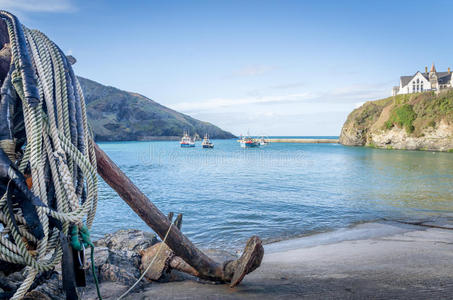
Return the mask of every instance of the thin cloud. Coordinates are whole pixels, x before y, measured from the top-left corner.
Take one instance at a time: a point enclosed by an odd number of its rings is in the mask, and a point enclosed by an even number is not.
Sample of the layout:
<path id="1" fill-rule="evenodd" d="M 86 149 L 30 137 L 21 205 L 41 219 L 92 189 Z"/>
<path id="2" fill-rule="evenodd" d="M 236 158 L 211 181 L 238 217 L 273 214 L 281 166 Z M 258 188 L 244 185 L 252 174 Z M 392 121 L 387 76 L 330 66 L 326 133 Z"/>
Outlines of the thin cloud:
<path id="1" fill-rule="evenodd" d="M 276 66 L 264 65 L 250 65 L 242 68 L 234 72 L 233 71 L 233 76 L 239 76 L 243 77 L 262 75 L 266 73 L 270 72 L 278 68 Z"/>
<path id="2" fill-rule="evenodd" d="M 14 11 L 25 12 L 70 12 L 76 10 L 75 6 L 73 4 L 70 0 L 0 0 L 0 6 L 2 9 Z"/>
<path id="3" fill-rule="evenodd" d="M 322 95 L 322 97 L 335 99 L 336 98 L 346 102 L 358 102 L 355 100 L 369 101 L 378 98 L 382 98 L 390 96 L 389 86 L 386 82 L 374 85 L 353 85 L 335 89 L 331 90 L 326 93 Z"/>
<path id="4" fill-rule="evenodd" d="M 232 98 L 218 98 L 201 101 L 188 101 L 171 105 L 172 108 L 190 114 L 195 117 L 212 122 L 236 134 L 240 134 L 246 128 L 257 134 L 262 128 L 266 128 L 264 135 L 278 134 L 286 131 L 288 126 L 295 129 L 292 134 L 302 134 L 307 131 L 314 135 L 319 134 L 337 134 L 348 114 L 366 101 L 389 96 L 388 83 L 377 83 L 376 84 L 352 85 L 329 89 L 321 89 L 309 92 L 289 93 L 283 93 L 283 88 L 278 95 L 266 95 L 267 92 L 271 93 L 270 89 L 254 90 L 244 97 Z"/>
<path id="5" fill-rule="evenodd" d="M 295 83 L 282 84 L 278 85 L 270 86 L 271 89 L 289 89 L 303 87 L 305 86 L 305 83 L 301 82 L 293 82 Z"/>
<path id="6" fill-rule="evenodd" d="M 213 110 L 221 108 L 246 105 L 253 104 L 270 104 L 290 102 L 296 102 L 306 100 L 314 97 L 314 95 L 307 93 L 300 93 L 296 94 L 292 94 L 279 96 L 247 97 L 237 98 L 220 98 L 210 99 L 205 101 L 191 102 L 183 102 L 172 105 L 173 109 L 182 111 L 187 112 L 192 111 Z"/>

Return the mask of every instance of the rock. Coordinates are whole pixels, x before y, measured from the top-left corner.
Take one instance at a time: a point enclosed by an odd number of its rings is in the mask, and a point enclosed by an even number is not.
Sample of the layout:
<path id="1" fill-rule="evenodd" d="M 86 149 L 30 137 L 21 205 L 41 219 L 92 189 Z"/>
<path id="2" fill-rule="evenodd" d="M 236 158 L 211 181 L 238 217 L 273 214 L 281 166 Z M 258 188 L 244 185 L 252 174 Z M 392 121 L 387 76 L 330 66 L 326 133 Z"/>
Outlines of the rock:
<path id="1" fill-rule="evenodd" d="M 25 295 L 24 300 L 51 300 L 51 298 L 44 294 L 38 291 L 34 290 Z"/>
<path id="2" fill-rule="evenodd" d="M 139 269 L 141 258 L 140 254 L 144 249 L 148 248 L 157 243 L 157 239 L 154 234 L 137 230 L 121 230 L 112 234 L 107 234 L 101 239 L 95 242 L 94 259 L 97 273 L 100 283 L 102 291 L 111 298 L 116 298 L 129 287 L 136 282 L 141 273 Z M 27 299 L 49 299 L 56 300 L 65 298 L 62 283 L 62 279 L 60 267 L 56 266 L 55 270 L 39 275 L 34 284 L 35 287 L 27 294 Z M 6 276 L 1 270 L 0 273 L 0 285 L 4 292 L 14 292 L 20 285 L 24 279 L 22 271 L 15 272 Z M 87 287 L 78 289 L 82 299 L 97 299 L 93 275 L 90 268 L 86 273 L 87 277 Z M 87 259 L 90 263 L 89 254 L 87 251 Z M 143 281 L 140 285 L 144 285 Z"/>
<path id="3" fill-rule="evenodd" d="M 351 112 L 343 126 L 339 140 L 341 144 L 351 146 L 369 146 L 377 148 L 440 151 L 453 151 L 453 91 L 449 90 L 436 94 L 429 92 L 410 95 L 400 95 L 380 100 L 367 102 L 360 107 Z"/>
<path id="4" fill-rule="evenodd" d="M 113 282 L 107 281 L 109 282 L 103 282 L 100 286 L 100 291 L 103 298 L 104 299 L 116 299 L 127 290 L 130 286 L 125 285 L 120 283 Z M 88 289 L 83 289 L 79 294 L 79 298 L 85 300 L 98 300 L 98 298 L 96 290 L 93 285 L 92 287 L 91 284 Z"/>
<path id="5" fill-rule="evenodd" d="M 110 252 L 108 263 L 119 267 L 119 268 L 127 270 L 132 274 L 137 277 L 140 275 L 139 269 L 140 263 L 140 256 L 137 252 L 131 251 L 115 251 L 110 250 L 109 252 Z"/>
<path id="6" fill-rule="evenodd" d="M 95 266 L 97 267 L 101 266 L 107 262 L 109 258 L 109 249 L 106 247 L 95 247 L 94 254 L 94 258 Z"/>
<path id="7" fill-rule="evenodd" d="M 9 44 L 5 44 L 1 50 L 0 51 L 0 79 L 2 80 L 6 77 L 10 67 L 11 54 L 11 50 L 9 46 Z"/>
<path id="8" fill-rule="evenodd" d="M 137 252 L 143 250 L 148 247 L 158 242 L 155 234 L 138 230 L 132 229 L 127 230 L 120 230 L 112 234 L 108 234 L 103 238 L 95 242 L 95 246 L 103 246 L 116 251 L 133 251 Z"/>
<path id="9" fill-rule="evenodd" d="M 126 285 L 132 285 L 136 282 L 137 278 L 132 273 L 125 269 L 118 267 L 118 266 L 107 263 L 108 264 L 105 264 L 101 267 L 99 272 L 100 276 L 100 281 L 110 281 L 120 283 L 122 283 Z"/>
<path id="10" fill-rule="evenodd" d="M 26 295 L 24 299 L 50 299 L 54 300 L 63 298 L 63 290 L 61 286 L 61 275 L 54 271 L 48 271 L 38 275 L 32 285 L 32 290 L 28 293 Z M 23 281 L 25 279 L 21 272 L 17 272 L 5 277 L 0 277 L 1 284 L 5 292 L 14 293 Z"/>
<path id="11" fill-rule="evenodd" d="M 98 258 L 95 257 L 95 266 L 102 268 L 103 264 L 108 263 L 128 272 L 133 276 L 137 277 L 140 276 L 139 265 L 140 267 L 140 252 L 146 248 L 158 242 L 155 234 L 138 230 L 129 229 L 131 230 L 120 230 L 112 234 L 108 234 L 103 238 L 95 242 L 96 248 L 99 248 L 98 253 Z"/>
<path id="12" fill-rule="evenodd" d="M 9 290 L 15 290 L 18 288 L 25 278 L 22 273 L 23 272 L 19 271 L 11 274 L 5 278 L 5 282 L 1 282 L 3 283 L 1 284 Z"/>
<path id="13" fill-rule="evenodd" d="M 61 284 L 62 280 L 62 276 L 61 273 L 57 272 L 51 272 L 51 274 L 49 275 L 39 277 L 39 282 L 35 282 L 40 284 L 32 291 L 35 291 L 45 295 L 51 299 L 53 300 L 62 299 L 64 295 L 64 291 L 62 286 Z"/>

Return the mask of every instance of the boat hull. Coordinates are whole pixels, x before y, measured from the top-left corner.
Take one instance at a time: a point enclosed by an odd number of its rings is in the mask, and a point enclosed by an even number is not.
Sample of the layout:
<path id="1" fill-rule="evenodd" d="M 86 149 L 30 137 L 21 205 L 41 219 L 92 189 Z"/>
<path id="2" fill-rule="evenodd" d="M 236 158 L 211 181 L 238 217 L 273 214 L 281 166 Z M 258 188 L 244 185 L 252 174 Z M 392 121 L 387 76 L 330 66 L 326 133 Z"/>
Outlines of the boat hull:
<path id="1" fill-rule="evenodd" d="M 179 145 L 183 148 L 188 148 L 195 147 L 195 144 L 189 143 L 182 143 Z"/>
<path id="2" fill-rule="evenodd" d="M 241 142 L 240 144 L 242 148 L 255 148 L 260 147 L 260 144 L 255 142 L 251 143 L 249 143 Z"/>
<path id="3" fill-rule="evenodd" d="M 211 145 L 208 144 L 206 145 L 202 145 L 203 148 L 212 148 L 210 149 L 214 148 L 214 145 L 210 144 Z"/>

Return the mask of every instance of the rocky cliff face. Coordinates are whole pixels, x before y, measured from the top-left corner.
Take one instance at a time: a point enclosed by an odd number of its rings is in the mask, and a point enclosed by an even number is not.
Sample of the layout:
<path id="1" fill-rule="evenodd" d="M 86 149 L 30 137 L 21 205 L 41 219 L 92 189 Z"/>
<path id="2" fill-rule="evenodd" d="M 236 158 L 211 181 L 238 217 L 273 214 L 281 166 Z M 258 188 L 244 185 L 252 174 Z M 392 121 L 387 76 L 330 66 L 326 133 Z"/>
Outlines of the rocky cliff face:
<path id="1" fill-rule="evenodd" d="M 371 101 L 354 110 L 349 116 L 342 129 L 339 142 L 344 145 L 357 146 L 367 146 L 392 149 L 424 150 L 453 152 L 453 91 L 447 91 L 437 95 L 431 92 L 406 95 L 400 95 L 376 101 Z"/>
<path id="2" fill-rule="evenodd" d="M 146 97 L 139 94 L 120 90 L 114 87 L 106 86 L 84 78 L 78 77 L 80 83 L 84 92 L 87 108 L 87 113 L 89 121 L 94 133 L 96 141 L 123 141 L 146 140 L 161 140 L 178 139 L 182 136 L 184 131 L 188 131 L 192 135 L 198 134 L 201 137 L 208 133 L 211 138 L 217 138 L 221 139 L 234 138 L 234 135 L 221 129 L 214 125 L 207 122 L 203 122 L 168 108 Z"/>

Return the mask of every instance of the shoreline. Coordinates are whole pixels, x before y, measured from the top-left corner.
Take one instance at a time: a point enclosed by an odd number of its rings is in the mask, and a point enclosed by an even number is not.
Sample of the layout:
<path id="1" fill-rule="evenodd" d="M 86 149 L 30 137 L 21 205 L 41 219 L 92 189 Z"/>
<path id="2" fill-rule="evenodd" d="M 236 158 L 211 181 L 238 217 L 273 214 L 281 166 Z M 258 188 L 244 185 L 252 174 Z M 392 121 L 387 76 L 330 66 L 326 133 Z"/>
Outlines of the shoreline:
<path id="1" fill-rule="evenodd" d="M 310 231 L 292 236 L 281 238 L 271 238 L 263 240 L 263 246 L 271 251 L 275 248 L 281 247 L 285 245 L 299 245 L 303 247 L 322 245 L 338 242 L 380 237 L 394 233 L 404 232 L 404 228 L 408 231 L 415 226 L 417 228 L 425 226 L 450 226 L 445 224 L 453 223 L 453 212 L 439 211 L 435 211 L 429 210 L 428 212 L 436 213 L 430 216 L 428 215 L 422 215 L 403 218 L 379 218 L 359 221 L 351 223 L 342 227 L 330 228 L 323 230 L 318 230 Z M 393 231 L 384 231 L 380 230 L 382 224 L 392 224 L 400 228 Z M 315 244 L 317 242 L 320 244 Z"/>
<path id="2" fill-rule="evenodd" d="M 453 246 L 450 242 L 453 237 L 453 230 L 426 227 L 395 222 L 362 223 L 347 229 L 265 245 L 265 255 L 262 266 L 253 273 L 249 274 L 235 291 L 222 286 L 209 286 L 205 285 L 197 287 L 199 283 L 188 281 L 151 286 L 142 293 L 143 296 L 154 298 L 163 293 L 170 292 L 172 296 L 183 296 L 189 299 L 205 299 L 214 296 L 220 299 L 245 299 L 256 298 L 268 299 L 276 297 L 286 298 L 290 297 L 316 299 L 343 298 L 394 298 L 431 299 L 449 297 L 453 289 Z M 433 222 L 439 225 L 445 225 L 445 220 Z M 310 245 L 310 239 L 314 239 L 318 242 Z M 188 287 L 194 287 L 193 291 Z"/>
<path id="3" fill-rule="evenodd" d="M 397 221 L 387 220 L 373 220 L 353 223 L 345 227 L 335 228 L 329 230 L 318 232 L 317 231 L 309 232 L 300 236 L 295 236 L 287 239 L 283 239 L 276 241 L 268 242 L 264 242 L 263 245 L 267 253 L 273 253 L 290 250 L 320 246 L 349 241 L 382 237 L 398 233 L 410 232 L 416 225 L 401 223 Z M 386 226 L 391 224 L 396 226 L 390 231 Z"/>
<path id="4" fill-rule="evenodd" d="M 383 298 L 402 299 L 437 299 L 450 297 L 453 291 L 453 218 L 449 214 L 445 217 L 419 221 L 383 221 L 363 223 L 332 231 L 266 244 L 263 262 L 259 268 L 245 277 L 244 282 L 233 290 L 226 285 L 203 282 L 193 277 L 174 274 L 179 278 L 174 281 L 163 283 L 145 283 L 142 288 L 129 295 L 125 299 L 172 299 L 177 298 L 192 299 L 286 299 L 290 297 L 300 299 L 343 299 Z M 104 299 L 115 299 L 115 291 L 123 291 L 127 286 L 111 282 L 106 282 L 101 285 L 101 289 L 105 295 Z M 214 251 L 207 255 L 223 259 L 226 254 L 221 251 Z M 84 295 L 91 296 L 91 291 Z"/>

